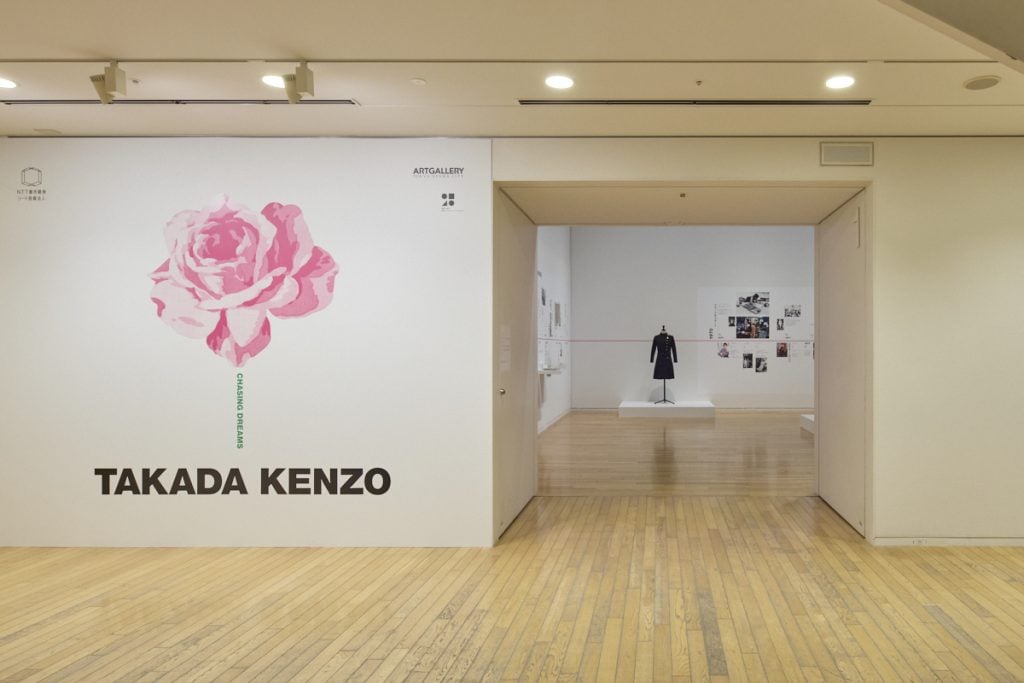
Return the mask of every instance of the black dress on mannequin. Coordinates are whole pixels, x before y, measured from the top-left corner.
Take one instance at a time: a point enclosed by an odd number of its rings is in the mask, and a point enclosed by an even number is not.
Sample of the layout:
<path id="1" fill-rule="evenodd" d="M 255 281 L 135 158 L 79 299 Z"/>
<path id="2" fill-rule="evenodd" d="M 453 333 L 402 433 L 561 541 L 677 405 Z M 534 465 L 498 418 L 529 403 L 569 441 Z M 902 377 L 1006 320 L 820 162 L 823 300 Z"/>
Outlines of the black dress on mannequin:
<path id="1" fill-rule="evenodd" d="M 650 357 L 650 361 L 655 363 L 653 379 L 674 379 L 674 363 L 678 361 L 674 337 L 666 332 L 663 325 L 661 332 L 653 338 Z"/>

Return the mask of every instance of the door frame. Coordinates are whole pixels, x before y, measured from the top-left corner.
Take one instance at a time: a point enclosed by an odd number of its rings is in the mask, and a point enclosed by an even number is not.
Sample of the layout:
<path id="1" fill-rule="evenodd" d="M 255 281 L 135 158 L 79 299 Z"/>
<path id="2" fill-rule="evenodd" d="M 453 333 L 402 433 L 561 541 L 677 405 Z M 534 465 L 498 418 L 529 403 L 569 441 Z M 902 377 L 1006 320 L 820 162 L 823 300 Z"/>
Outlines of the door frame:
<path id="1" fill-rule="evenodd" d="M 864 536 L 868 542 L 874 543 L 873 466 L 873 309 L 873 190 L 873 181 L 864 178 L 836 180 L 779 180 L 723 181 L 719 179 L 692 177 L 675 180 L 662 178 L 646 181 L 631 179 L 616 180 L 607 178 L 597 181 L 564 177 L 556 181 L 544 180 L 493 180 L 493 187 L 497 190 L 506 187 L 542 187 L 547 188 L 613 185 L 660 186 L 686 185 L 769 188 L 791 187 L 812 188 L 858 187 L 862 188 L 857 194 L 836 207 L 814 224 L 815 228 L 848 203 L 863 196 L 864 208 L 861 218 L 865 250 L 865 328 L 863 332 L 865 344 L 865 410 L 864 457 L 865 487 Z M 820 403 L 818 381 L 819 373 L 817 352 L 815 358 L 815 414 Z M 818 438 L 815 433 L 815 456 L 817 471 L 820 476 L 820 454 Z M 817 293 L 817 248 L 815 246 L 815 288 Z M 493 344 L 499 343 L 496 337 Z M 815 307 L 818 299 L 816 294 Z"/>

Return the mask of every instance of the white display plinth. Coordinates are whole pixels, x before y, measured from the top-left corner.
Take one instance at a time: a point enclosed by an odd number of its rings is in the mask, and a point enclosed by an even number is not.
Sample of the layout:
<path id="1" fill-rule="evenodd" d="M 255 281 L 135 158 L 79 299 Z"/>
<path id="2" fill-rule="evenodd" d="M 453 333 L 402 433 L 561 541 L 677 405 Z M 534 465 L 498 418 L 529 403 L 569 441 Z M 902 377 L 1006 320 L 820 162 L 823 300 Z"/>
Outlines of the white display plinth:
<path id="1" fill-rule="evenodd" d="M 800 421 L 801 429 L 809 432 L 813 434 L 815 433 L 815 415 L 811 414 L 806 415 L 801 415 Z"/>
<path id="2" fill-rule="evenodd" d="M 656 404 L 649 401 L 623 401 L 618 408 L 620 418 L 635 417 L 678 418 L 715 418 L 715 407 L 710 401 L 679 401 L 673 404 L 669 403 L 662 403 Z"/>

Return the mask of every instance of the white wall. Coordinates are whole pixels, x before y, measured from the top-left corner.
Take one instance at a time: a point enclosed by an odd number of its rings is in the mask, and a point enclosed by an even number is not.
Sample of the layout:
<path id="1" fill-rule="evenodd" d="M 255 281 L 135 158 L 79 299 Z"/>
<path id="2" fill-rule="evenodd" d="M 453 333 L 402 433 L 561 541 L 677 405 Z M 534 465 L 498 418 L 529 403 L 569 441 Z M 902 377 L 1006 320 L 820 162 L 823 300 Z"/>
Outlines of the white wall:
<path id="1" fill-rule="evenodd" d="M 807 184 L 837 182 L 869 184 L 870 242 L 869 360 L 868 537 L 878 543 L 903 542 L 913 537 L 937 542 L 1024 543 L 1024 497 L 1020 493 L 1024 462 L 1016 426 L 1024 409 L 1024 368 L 1016 340 L 1024 336 L 1019 294 L 1024 287 L 1024 199 L 1019 180 L 1024 177 L 1024 139 L 876 139 L 874 167 L 819 167 L 819 139 L 800 139 L 541 140 L 514 139 L 494 140 L 494 174 L 497 181 L 679 181 Z"/>
<path id="2" fill-rule="evenodd" d="M 550 321 L 538 319 L 538 342 L 539 367 L 559 369 L 540 376 L 540 408 L 537 432 L 543 432 L 571 410 L 572 345 L 569 341 L 572 334 L 571 232 L 569 227 L 541 226 L 537 232 L 537 262 L 538 280 L 546 291 L 546 296 L 561 306 L 561 326 Z M 554 317 L 553 305 L 549 305 L 548 310 L 538 305 L 543 317 Z"/>
<path id="3" fill-rule="evenodd" d="M 677 400 L 710 400 L 721 407 L 805 407 L 813 405 L 813 361 L 809 358 L 775 359 L 775 342 L 785 340 L 785 333 L 775 331 L 775 319 L 782 316 L 781 305 L 797 298 L 791 290 L 814 287 L 813 227 L 574 227 L 572 231 L 572 266 L 574 315 L 574 367 L 572 387 L 574 408 L 616 408 L 623 400 L 648 401 L 653 391 L 661 395 L 662 381 L 652 379 L 651 340 L 663 325 L 675 336 L 678 355 L 674 379 L 668 381 L 668 393 Z M 773 291 L 771 306 L 765 313 L 771 320 L 771 338 L 767 341 L 734 342 L 724 321 L 716 328 L 715 339 L 709 340 L 708 330 L 713 324 L 715 302 L 730 301 L 741 291 Z M 768 372 L 759 373 L 741 367 L 742 350 L 769 354 Z M 733 347 L 732 357 L 723 360 L 716 355 L 719 330 Z M 803 315 L 812 316 L 805 302 Z"/>
<path id="4" fill-rule="evenodd" d="M 1017 428 L 1024 411 L 1024 371 L 1018 339 L 1024 338 L 1024 316 L 1018 294 L 1024 290 L 1024 139 L 1005 140 L 887 141 L 881 149 L 880 168 L 875 191 L 874 296 L 874 428 L 875 434 L 874 493 L 877 536 L 898 540 L 913 537 L 979 538 L 1002 539 L 1024 537 L 1024 444 Z"/>
<path id="5" fill-rule="evenodd" d="M 0 542 L 9 544 L 486 545 L 492 538 L 491 208 L 486 141 L 263 140 L 0 140 L 0 286 L 5 322 L 1 340 L 9 361 L 0 368 L 1 449 L 5 470 L 0 490 Z M 1018 293 L 1024 289 L 1024 192 L 1024 139 L 879 139 L 873 167 L 819 167 L 817 138 L 798 139 L 494 139 L 493 177 L 500 181 L 595 180 L 869 184 L 871 277 L 867 535 L 876 542 L 1024 542 L 1024 465 L 1016 425 L 1024 409 L 1024 369 L 1015 340 L 1024 336 Z M 331 307 L 306 318 L 275 322 L 271 348 L 246 366 L 248 444 L 242 458 L 234 449 L 234 368 L 157 320 L 147 274 L 168 255 L 159 232 L 168 218 L 184 208 L 197 208 L 219 191 L 255 207 L 274 200 L 302 205 L 316 240 L 336 257 L 342 268 Z M 394 479 L 391 493 L 378 497 L 101 496 L 93 467 L 231 467 L 269 466 L 387 467 Z M 42 168 L 47 202 L 18 202 L 21 169 Z M 438 177 L 412 178 L 411 168 L 433 164 L 467 167 L 455 186 Z M 439 194 L 454 187 L 460 194 L 457 209 L 441 216 Z"/>
<path id="6" fill-rule="evenodd" d="M 480 140 L 208 139 L 160 140 L 0 140 L 0 298 L 5 318 L 0 338 L 6 361 L 0 366 L 0 455 L 0 545 L 372 545 L 490 545 L 492 538 L 492 267 L 492 220 L 489 142 Z M 331 305 L 304 318 L 272 318 L 270 345 L 239 369 L 208 349 L 204 339 L 181 336 L 158 318 L 149 274 L 169 256 L 163 226 L 180 211 L 200 209 L 220 192 L 257 211 L 272 201 L 300 206 L 314 242 L 331 253 L 339 267 Z M 213 468 L 224 472 L 239 467 L 248 486 L 248 495 L 103 495 L 94 468 Z M 393 482 L 385 495 L 259 495 L 260 467 L 387 469 Z M 236 449 L 236 374 L 244 375 L 244 449 Z M 26 167 L 42 169 L 42 186 L 22 186 L 20 173 Z M 465 169 L 459 175 L 414 174 L 414 168 L 433 166 Z M 46 189 L 43 202 L 20 201 L 18 191 Z M 457 204 L 442 207 L 442 193 L 455 192 Z"/>

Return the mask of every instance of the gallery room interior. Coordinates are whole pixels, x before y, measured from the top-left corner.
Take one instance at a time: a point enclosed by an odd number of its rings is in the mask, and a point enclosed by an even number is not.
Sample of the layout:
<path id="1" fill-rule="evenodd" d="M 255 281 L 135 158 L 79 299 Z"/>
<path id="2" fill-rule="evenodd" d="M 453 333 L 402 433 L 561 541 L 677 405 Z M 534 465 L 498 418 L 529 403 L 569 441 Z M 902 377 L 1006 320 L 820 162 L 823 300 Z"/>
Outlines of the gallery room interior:
<path id="1" fill-rule="evenodd" d="M 948 680 L 1024 680 L 1024 453 L 1016 426 L 1024 409 L 1020 292 L 1024 282 L 1024 6 L 1010 0 L 834 0 L 553 3 L 254 2 L 42 1 L 6 6 L 0 28 L 0 287 L 5 319 L 0 390 L 0 680 Z"/>

